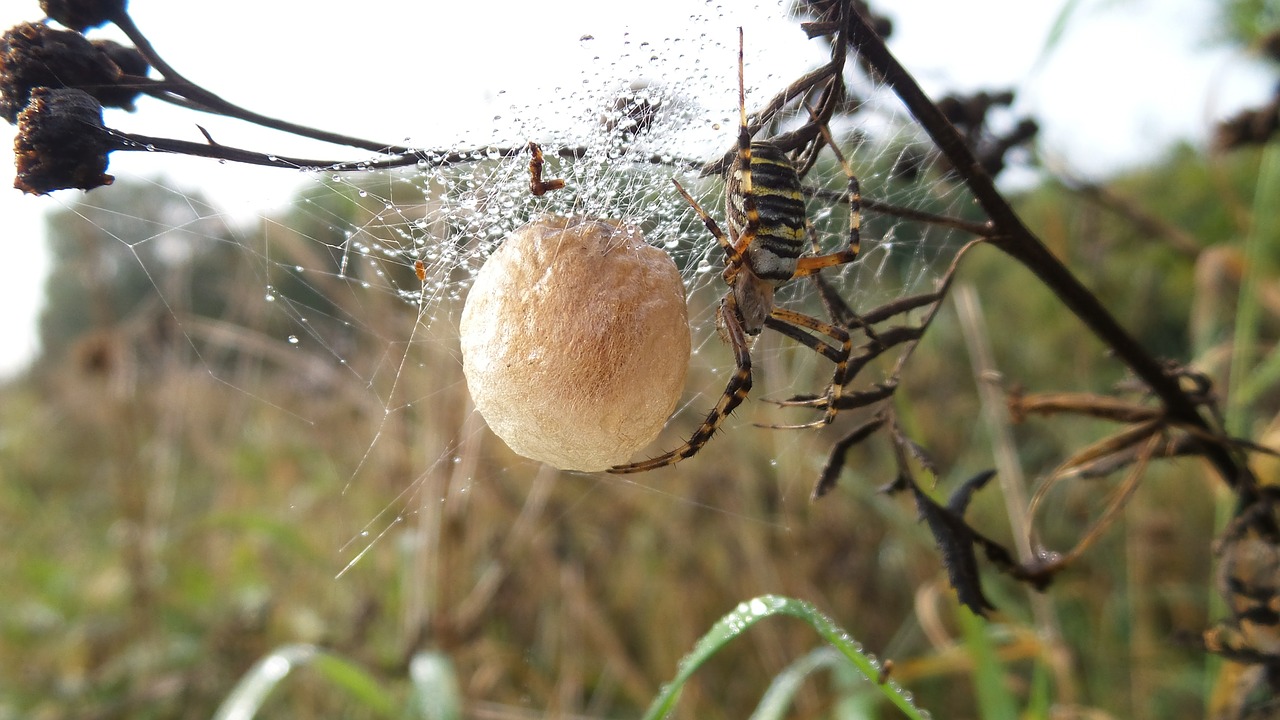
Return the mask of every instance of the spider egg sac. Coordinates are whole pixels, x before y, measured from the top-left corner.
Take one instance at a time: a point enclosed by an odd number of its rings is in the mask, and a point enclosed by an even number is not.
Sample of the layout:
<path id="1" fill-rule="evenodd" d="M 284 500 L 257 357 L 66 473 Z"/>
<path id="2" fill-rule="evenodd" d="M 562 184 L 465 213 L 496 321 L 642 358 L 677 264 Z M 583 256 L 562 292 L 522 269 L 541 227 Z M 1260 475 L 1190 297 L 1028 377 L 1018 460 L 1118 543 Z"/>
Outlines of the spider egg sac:
<path id="1" fill-rule="evenodd" d="M 463 367 L 471 397 L 492 430 L 516 453 L 566 470 L 599 471 L 624 462 L 656 438 L 675 407 L 683 389 L 690 356 L 690 338 L 684 289 L 678 269 L 667 253 L 646 243 L 639 231 L 610 221 L 582 218 L 547 217 L 512 232 L 481 269 L 465 303 L 460 326 Z"/>

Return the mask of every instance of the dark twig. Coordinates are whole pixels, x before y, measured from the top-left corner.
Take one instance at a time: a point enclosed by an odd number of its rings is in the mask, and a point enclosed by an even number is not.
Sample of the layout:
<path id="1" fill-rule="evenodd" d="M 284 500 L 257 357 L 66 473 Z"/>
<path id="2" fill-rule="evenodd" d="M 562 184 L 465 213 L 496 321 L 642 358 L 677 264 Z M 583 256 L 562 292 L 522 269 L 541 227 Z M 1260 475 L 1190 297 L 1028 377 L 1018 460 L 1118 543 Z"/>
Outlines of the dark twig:
<path id="1" fill-rule="evenodd" d="M 504 147 L 491 146 L 466 150 L 444 151 L 416 150 L 404 156 L 356 161 L 285 156 L 222 145 L 215 142 L 203 143 L 130 133 L 107 129 L 115 141 L 115 150 L 164 152 L 223 160 L 245 164 L 291 169 L 320 169 L 336 172 L 383 170 L 415 166 L 421 168 L 445 167 L 485 160 L 507 159 L 519 156 L 528 150 L 528 146 Z M 682 163 L 685 169 L 693 170 L 693 161 L 673 160 L 669 157 L 652 155 L 633 159 L 632 162 L 659 165 Z M 551 153 L 562 159 L 581 159 L 589 153 L 588 147 L 558 147 Z"/>

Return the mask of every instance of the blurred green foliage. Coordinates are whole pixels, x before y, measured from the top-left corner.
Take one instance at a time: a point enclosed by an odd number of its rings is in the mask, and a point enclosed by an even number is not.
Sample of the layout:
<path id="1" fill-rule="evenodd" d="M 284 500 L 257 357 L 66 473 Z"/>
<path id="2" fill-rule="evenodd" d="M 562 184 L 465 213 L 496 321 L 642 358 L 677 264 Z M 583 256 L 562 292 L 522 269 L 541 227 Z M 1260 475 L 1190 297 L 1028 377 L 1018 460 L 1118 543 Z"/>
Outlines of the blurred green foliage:
<path id="1" fill-rule="evenodd" d="M 1223 34 L 1222 40 L 1246 47 L 1253 47 L 1261 42 L 1269 35 L 1280 31 L 1280 3 L 1275 0 L 1222 0 L 1219 4 L 1222 17 L 1221 27 Z"/>

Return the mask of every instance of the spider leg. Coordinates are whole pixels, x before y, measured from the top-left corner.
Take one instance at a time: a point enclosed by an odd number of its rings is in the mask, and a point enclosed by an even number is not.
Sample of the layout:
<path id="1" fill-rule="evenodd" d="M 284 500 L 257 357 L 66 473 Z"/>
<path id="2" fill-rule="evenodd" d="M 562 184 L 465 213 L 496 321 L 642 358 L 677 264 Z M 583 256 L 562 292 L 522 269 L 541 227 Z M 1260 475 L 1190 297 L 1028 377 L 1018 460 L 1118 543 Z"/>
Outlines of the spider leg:
<path id="1" fill-rule="evenodd" d="M 716 239 L 726 256 L 725 280 L 730 283 L 745 260 L 742 254 L 726 236 L 715 221 L 683 187 L 674 177 L 672 182 L 682 196 L 698 215 L 707 229 Z"/>
<path id="2" fill-rule="evenodd" d="M 826 410 L 821 418 L 809 423 L 785 425 L 770 425 L 764 426 L 775 429 L 798 429 L 820 427 L 831 423 L 837 414 L 838 401 L 848 380 L 847 376 L 852 347 L 851 336 L 847 330 L 804 314 L 781 308 L 775 308 L 766 322 L 766 326 L 803 344 L 832 361 L 835 365 L 831 383 L 824 396 L 803 400 L 775 401 L 780 405 L 792 407 L 808 407 Z M 803 328 L 826 335 L 839 344 L 839 348 L 798 329 Z"/>
<path id="3" fill-rule="evenodd" d="M 793 324 L 771 316 L 765 319 L 765 326 L 811 349 L 815 352 L 833 362 L 839 362 L 842 353 L 841 349 L 825 341 L 806 332 Z M 778 402 L 770 400 L 769 402 Z"/>
<path id="4" fill-rule="evenodd" d="M 736 164 L 730 168 L 726 183 L 726 221 L 729 225 L 731 242 L 740 254 L 745 253 L 755 240 L 760 223 L 759 211 L 755 201 L 752 171 L 752 139 L 745 107 L 744 49 L 743 29 L 739 26 L 738 79 L 738 94 L 740 119 L 738 132 Z M 741 221 L 735 222 L 735 209 L 741 216 Z M 739 206 L 733 207 L 736 200 Z"/>
<path id="5" fill-rule="evenodd" d="M 850 209 L 848 239 L 848 243 L 845 249 L 830 254 L 798 258 L 794 277 L 803 277 L 815 274 L 825 268 L 846 264 L 854 261 L 860 253 L 861 211 L 861 198 L 859 181 L 825 125 L 821 125 L 820 130 L 848 179 L 848 201 Z"/>
<path id="6" fill-rule="evenodd" d="M 750 326 L 745 328 L 738 293 L 743 291 L 736 282 L 745 266 L 750 274 L 756 270 L 748 261 L 747 253 L 755 241 L 761 225 L 761 216 L 753 192 L 751 135 L 745 105 L 743 30 L 739 29 L 738 80 L 740 121 L 738 130 L 736 163 L 726 176 L 726 213 L 727 235 L 680 184 L 673 179 L 676 188 L 698 215 L 727 256 L 723 277 L 731 289 L 718 308 L 718 319 L 722 336 L 733 348 L 736 368 L 717 404 L 686 442 L 676 449 L 646 461 L 615 466 L 607 471 L 613 473 L 642 472 L 674 464 L 697 453 L 711 438 L 729 414 L 746 399 L 752 385 L 750 345 L 746 335 L 758 333 L 761 313 L 751 313 Z M 772 305 L 772 292 L 776 279 L 767 283 L 757 278 L 748 278 L 753 308 L 759 310 Z"/>
<path id="7" fill-rule="evenodd" d="M 721 302 L 719 312 L 724 334 L 732 346 L 735 355 L 736 369 L 734 375 L 730 378 L 720 399 L 701 424 L 682 446 L 646 461 L 615 466 L 607 472 L 618 474 L 642 472 L 674 464 L 694 455 L 708 442 L 728 415 L 745 400 L 752 386 L 752 377 L 750 347 L 730 295 Z"/>

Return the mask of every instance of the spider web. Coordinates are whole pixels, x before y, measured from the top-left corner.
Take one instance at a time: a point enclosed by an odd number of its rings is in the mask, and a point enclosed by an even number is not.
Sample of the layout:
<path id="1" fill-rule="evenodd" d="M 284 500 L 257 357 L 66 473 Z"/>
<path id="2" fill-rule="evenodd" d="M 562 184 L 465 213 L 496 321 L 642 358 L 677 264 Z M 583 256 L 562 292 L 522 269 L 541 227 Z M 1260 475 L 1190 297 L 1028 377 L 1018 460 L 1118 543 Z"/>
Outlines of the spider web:
<path id="1" fill-rule="evenodd" d="M 354 563 L 389 530 L 448 494 L 463 493 L 490 472 L 534 476 L 540 466 L 507 453 L 469 406 L 458 353 L 457 322 L 473 276 L 510 230 L 545 214 L 603 216 L 641 227 L 650 242 L 667 250 L 682 271 L 689 299 L 694 364 L 676 416 L 650 451 L 655 454 L 679 443 L 716 401 L 733 366 L 715 327 L 715 305 L 722 293 L 722 252 L 670 181 L 675 177 L 722 223 L 722 181 L 698 176 L 688 161 L 706 162 L 732 149 L 738 121 L 736 27 L 745 27 L 747 112 L 828 57 L 825 46 L 805 38 L 787 4 L 765 4 L 741 12 L 707 4 L 661 13 L 644 24 L 522 27 L 520 18 L 485 18 L 492 39 L 554 36 L 527 55 L 516 53 L 502 67 L 537 61 L 533 81 L 512 71 L 468 81 L 484 100 L 472 108 L 462 100 L 429 116 L 437 127 L 404 140 L 409 146 L 473 153 L 462 163 L 349 173 L 243 168 L 168 156 L 115 157 L 111 168 L 121 185 L 140 182 L 177 200 L 177 215 L 133 217 L 147 227 L 114 227 L 109 188 L 63 201 L 69 209 L 133 250 L 158 299 L 196 353 L 198 364 L 228 392 L 277 409 L 282 421 L 318 427 L 332 421 L 321 400 L 341 397 L 358 409 L 340 448 L 323 448 L 348 493 L 384 477 L 397 490 L 344 548 L 342 563 Z M 898 207 L 960 215 L 968 198 L 938 177 L 926 145 L 891 94 L 847 68 L 846 80 L 863 101 L 856 112 L 832 122 L 831 130 L 859 178 L 863 196 Z M 942 227 L 866 210 L 860 260 L 826 275 L 855 310 L 934 288 L 964 236 Z M 216 321 L 194 317 L 166 275 L 172 268 L 140 250 L 168 243 L 171 258 L 183 256 L 183 247 L 217 245 L 241 260 L 251 288 L 236 312 Z M 830 363 L 774 334 L 765 333 L 754 348 L 757 382 L 751 398 L 781 398 L 819 390 L 830 380 Z M 781 482 L 809 484 L 821 458 L 816 433 L 760 430 L 750 424 L 795 422 L 799 412 L 750 401 L 724 424 L 723 432 L 767 434 Z M 829 253 L 847 242 L 848 206 L 837 199 L 814 196 L 807 205 L 818 245 Z M 298 385 L 280 393 L 264 390 L 222 359 L 233 350 L 291 370 Z M 528 154 L 506 157 L 494 148 L 519 148 L 533 139 L 549 154 L 545 176 L 565 179 L 566 188 L 535 199 L 528 193 Z M 293 141 L 245 135 L 212 120 L 206 126 L 220 142 L 294 153 Z M 805 183 L 840 198 L 848 181 L 828 150 Z M 825 317 L 808 282 L 793 282 L 780 292 L 779 304 Z M 686 502 L 669 472 L 625 481 L 597 474 L 590 483 L 635 483 Z M 263 188 L 295 187 L 300 197 L 288 207 L 262 207 Z M 413 116 L 382 100 L 367 107 L 414 128 Z M 793 114 L 776 119 L 766 136 L 804 121 Z M 579 157 L 556 156 L 565 147 Z"/>

